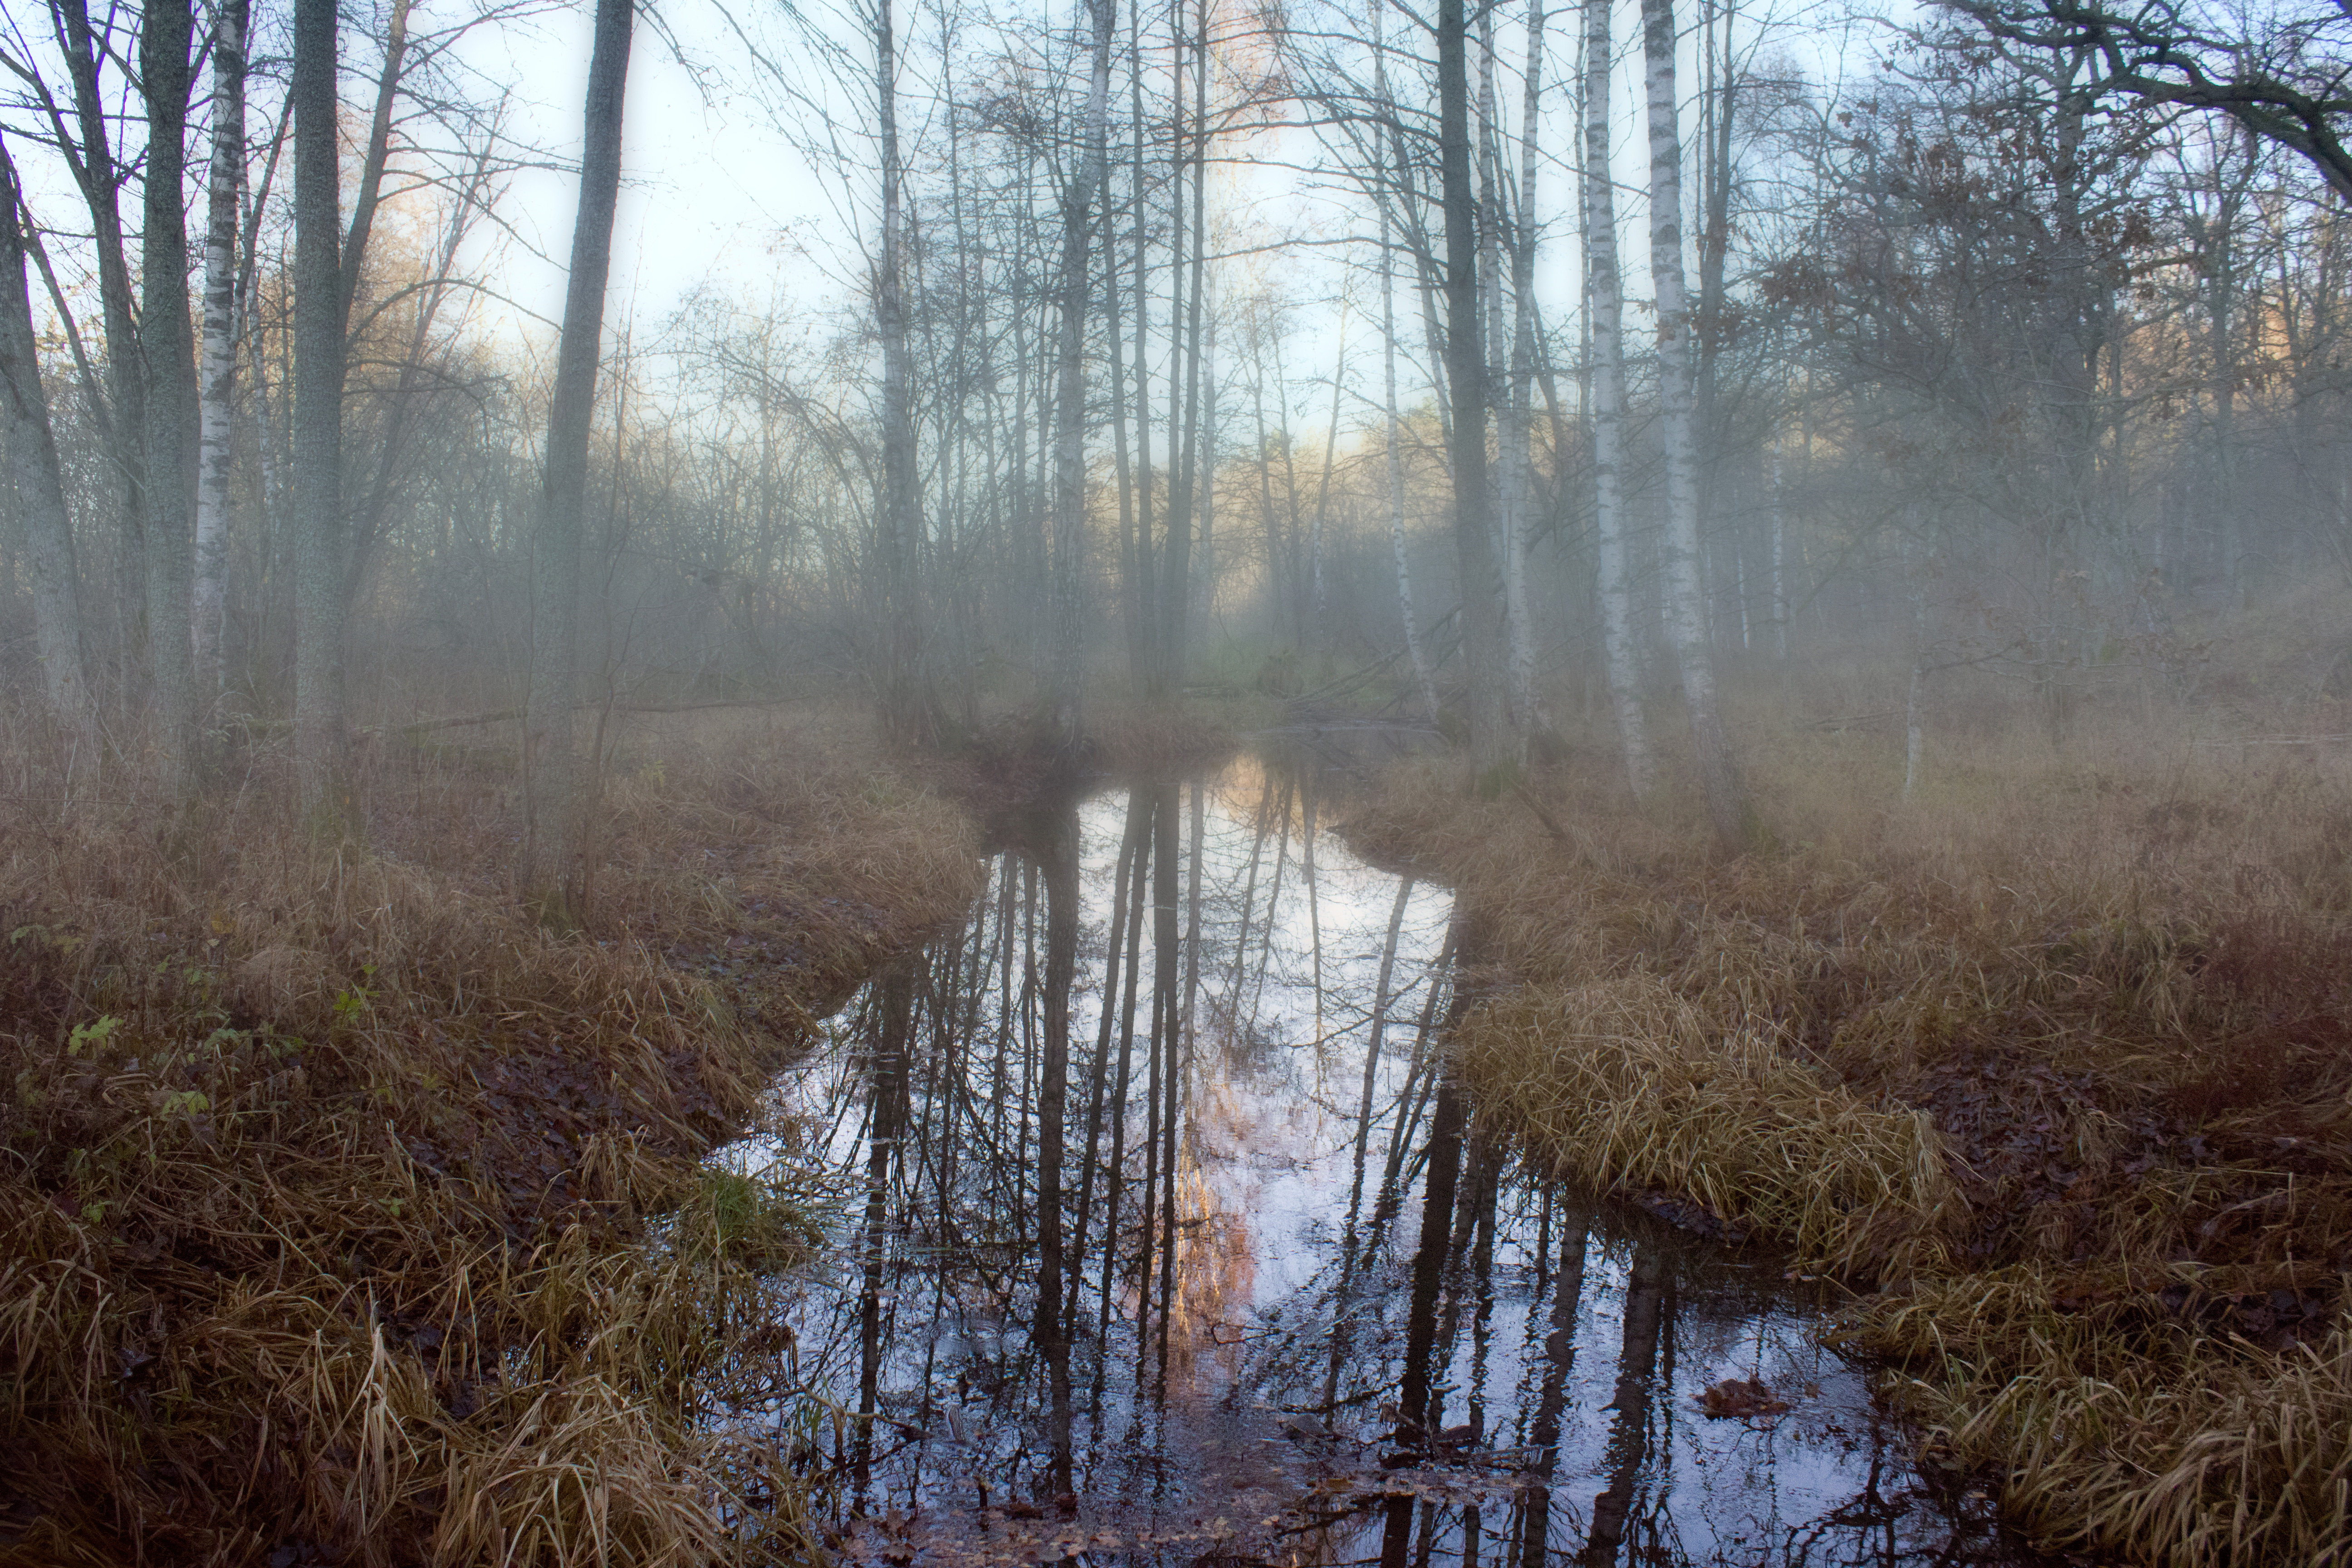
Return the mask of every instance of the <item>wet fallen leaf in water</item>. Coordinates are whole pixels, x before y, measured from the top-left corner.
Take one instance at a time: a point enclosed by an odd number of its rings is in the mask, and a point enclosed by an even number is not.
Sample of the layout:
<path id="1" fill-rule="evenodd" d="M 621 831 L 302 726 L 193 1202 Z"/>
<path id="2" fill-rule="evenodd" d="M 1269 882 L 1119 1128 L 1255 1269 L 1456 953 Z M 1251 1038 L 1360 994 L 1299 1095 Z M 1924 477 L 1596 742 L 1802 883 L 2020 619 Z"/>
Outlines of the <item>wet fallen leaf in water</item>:
<path id="1" fill-rule="evenodd" d="M 1707 1387 L 1696 1397 L 1703 1414 L 1710 1417 L 1746 1418 L 1781 1414 L 1790 1408 L 1786 1401 L 1779 1399 L 1764 1381 L 1732 1378 Z"/>

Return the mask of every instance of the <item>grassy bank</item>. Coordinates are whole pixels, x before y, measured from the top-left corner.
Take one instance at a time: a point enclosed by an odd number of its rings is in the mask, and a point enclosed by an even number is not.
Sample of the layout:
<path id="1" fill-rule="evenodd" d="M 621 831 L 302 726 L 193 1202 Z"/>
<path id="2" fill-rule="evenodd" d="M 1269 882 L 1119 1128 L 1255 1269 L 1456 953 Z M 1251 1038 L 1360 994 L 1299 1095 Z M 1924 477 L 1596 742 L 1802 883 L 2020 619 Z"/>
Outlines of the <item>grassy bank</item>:
<path id="1" fill-rule="evenodd" d="M 365 775 L 366 842 L 322 848 L 285 829 L 274 759 L 259 754 L 193 811 L 166 809 L 124 771 L 71 777 L 26 761 L 0 789 L 0 1562 L 717 1563 L 802 1552 L 801 1489 L 774 1438 L 714 1425 L 711 1413 L 775 1393 L 770 1281 L 811 1245 L 803 1194 L 707 1176 L 701 1155 L 759 1114 L 763 1084 L 804 1038 L 808 1010 L 973 896 L 978 870 L 965 818 L 873 752 L 859 724 L 758 712 L 721 721 L 692 715 L 631 739 L 608 769 L 586 930 L 560 937 L 531 923 L 509 895 L 512 776 L 494 750 L 387 752 Z"/>
<path id="2" fill-rule="evenodd" d="M 1912 801 L 1900 799 L 1901 737 L 1832 724 L 1794 702 L 1743 738 L 1749 778 L 1777 842 L 1735 861 L 1716 857 L 1690 800 L 1632 805 L 1600 736 L 1532 787 L 1550 823 L 1522 800 L 1466 804 L 1452 764 L 1400 769 L 1350 822 L 1353 841 L 1454 882 L 1510 985 L 1465 1021 L 1459 1061 L 1487 1110 L 1523 1138 L 1531 1156 L 1591 1185 L 1696 1199 L 1738 1228 L 1772 1234 L 1865 1291 L 1846 1321 L 1854 1342 L 1895 1359 L 1940 1459 L 1997 1475 L 2009 1516 L 2050 1542 L 2159 1563 L 2343 1563 L 2352 1546 L 2352 1347 L 2344 1329 L 2352 1244 L 2352 773 L 2344 747 L 2218 744 L 2176 714 L 2085 714 L 2063 745 L 1996 710 L 1939 749 Z"/>

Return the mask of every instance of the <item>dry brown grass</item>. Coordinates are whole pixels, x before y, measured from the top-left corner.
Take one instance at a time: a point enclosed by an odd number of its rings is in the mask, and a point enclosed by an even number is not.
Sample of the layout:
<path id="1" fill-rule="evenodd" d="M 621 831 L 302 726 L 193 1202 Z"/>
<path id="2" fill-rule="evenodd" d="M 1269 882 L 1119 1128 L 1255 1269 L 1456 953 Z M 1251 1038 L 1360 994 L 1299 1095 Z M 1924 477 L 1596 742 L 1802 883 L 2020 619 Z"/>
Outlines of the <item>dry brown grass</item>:
<path id="1" fill-rule="evenodd" d="M 808 1251 L 807 1194 L 707 1175 L 701 1156 L 758 1113 L 772 1068 L 799 1044 L 803 1008 L 872 954 L 963 907 L 977 884 L 968 832 L 953 811 L 904 786 L 854 741 L 809 725 L 665 738 L 622 754 L 589 931 L 562 938 L 532 925 L 497 885 L 507 833 L 495 772 L 387 761 L 368 782 L 373 848 L 313 847 L 284 828 L 266 787 L 219 792 L 191 811 L 161 810 L 126 773 L 65 784 L 21 767 L 0 803 L 0 1562 L 260 1563 L 280 1548 L 351 1563 L 680 1563 L 806 1557 L 803 1485 L 783 1448 L 715 1417 L 784 1393 L 771 1309 L 775 1276 Z"/>
<path id="2" fill-rule="evenodd" d="M 1786 1238 L 1807 1258 L 1843 1271 L 1918 1266 L 1921 1247 L 1939 1250 L 1961 1207 L 1942 1139 L 1924 1112 L 1872 1106 L 1756 1030 L 1718 1037 L 1709 1020 L 1652 977 L 1636 974 L 1570 988 L 1526 987 L 1479 1005 L 1460 1026 L 1454 1042 L 1463 1072 L 1479 1089 L 1480 1110 L 1524 1139 L 1532 1155 L 1591 1191 L 1654 1190 L 1697 1202 L 1742 1228 Z"/>
<path id="3" fill-rule="evenodd" d="M 2224 719 L 2143 707 L 2085 714 L 2063 749 L 1993 703 L 1947 719 L 1918 796 L 1900 801 L 1900 734 L 1816 727 L 1800 705 L 1749 731 L 1742 750 L 1775 846 L 1731 862 L 1714 855 L 1691 798 L 1633 806 L 1598 735 L 1566 771 L 1535 784 L 1564 842 L 1520 801 L 1467 802 L 1452 766 L 1402 768 L 1349 826 L 1356 843 L 1452 881 L 1494 938 L 1493 960 L 1519 986 L 1471 1016 L 1461 1040 L 1465 1071 L 1553 1163 L 1601 1185 L 1666 1187 L 1879 1288 L 1853 1316 L 1856 1340 L 1912 1364 L 1911 1397 L 1957 1455 L 2003 1471 L 2011 1516 L 2052 1538 L 2164 1563 L 2308 1562 L 2352 1534 L 2344 1310 L 2352 1260 L 2352 761 L 2343 748 L 2221 744 Z M 2343 715 L 2301 715 L 2295 733 L 2337 732 Z M 1851 693 L 1820 704 L 1832 715 L 1868 706 Z M 2238 715 L 2239 732 L 2291 726 Z"/>

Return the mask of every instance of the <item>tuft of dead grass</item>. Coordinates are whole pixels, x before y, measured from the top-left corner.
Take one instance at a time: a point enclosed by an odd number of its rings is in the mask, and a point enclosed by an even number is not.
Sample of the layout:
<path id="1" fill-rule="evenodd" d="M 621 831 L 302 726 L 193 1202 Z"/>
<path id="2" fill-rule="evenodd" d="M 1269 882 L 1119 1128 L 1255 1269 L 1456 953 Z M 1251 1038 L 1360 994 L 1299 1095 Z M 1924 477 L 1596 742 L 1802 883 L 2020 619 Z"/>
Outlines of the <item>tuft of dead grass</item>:
<path id="1" fill-rule="evenodd" d="M 953 813 L 848 752 L 785 731 L 639 757 L 616 793 L 590 930 L 562 937 L 532 924 L 482 867 L 503 863 L 500 786 L 434 760 L 383 768 L 367 789 L 373 847 L 320 846 L 285 829 L 265 787 L 164 810 L 127 773 L 68 790 L 52 777 L 0 798 L 0 1563 L 257 1563 L 282 1550 L 362 1563 L 809 1561 L 816 1552 L 793 1452 L 722 1417 L 795 1397 L 773 1326 L 776 1281 L 814 1245 L 807 1193 L 705 1173 L 702 1155 L 759 1114 L 772 1069 L 801 1043 L 806 1010 L 870 955 L 962 908 L 978 884 L 968 829 Z"/>
<path id="2" fill-rule="evenodd" d="M 1775 842 L 1735 861 L 1714 853 L 1692 788 L 1638 807 L 1624 798 L 1602 734 L 1532 787 L 1551 825 L 1522 801 L 1470 802 L 1446 763 L 1402 765 L 1345 825 L 1360 849 L 1452 883 L 1500 973 L 1518 986 L 1472 1015 L 1458 1044 L 1467 1081 L 1539 1157 L 1600 1187 L 1658 1188 L 1779 1237 L 1867 1291 L 1843 1324 L 1848 1340 L 1906 1369 L 1898 1390 L 1957 1460 L 1993 1471 L 2011 1515 L 2052 1540 L 2156 1563 L 2341 1561 L 2352 1468 L 2346 1430 L 2345 1310 L 2352 1293 L 2352 757 L 2342 748 L 2236 745 L 2212 715 L 2086 712 L 2062 750 L 2037 722 L 1988 702 L 1951 721 L 1913 800 L 1900 800 L 1900 741 L 1765 695 L 1741 750 Z M 1833 718 L 1874 700 L 1851 689 L 1818 700 Z"/>
<path id="3" fill-rule="evenodd" d="M 1938 1247 L 1961 1204 L 1941 1138 L 1924 1112 L 1873 1107 L 1788 1053 L 1768 1035 L 1752 1031 L 1718 1038 L 1704 1014 L 1651 976 L 1633 975 L 1573 988 L 1519 988 L 1477 1006 L 1456 1028 L 1453 1048 L 1486 1113 L 1522 1137 L 1533 1157 L 1591 1191 L 1656 1190 L 1697 1202 L 1739 1228 L 1785 1237 L 1811 1265 L 1848 1272 L 1887 1267 L 1905 1273 L 1930 1260 L 1914 1255 Z"/>
<path id="4" fill-rule="evenodd" d="M 2267 1352 L 2239 1336 L 2199 1333 L 2122 1294 L 2086 1311 L 2049 1272 L 2023 1266 L 1989 1275 L 1944 1279 L 1874 1307 L 1858 1336 L 1874 1351 L 1900 1354 L 1909 1370 L 1899 1390 L 1927 1426 L 1927 1452 L 1942 1463 L 2004 1477 L 2003 1509 L 2054 1546 L 2126 1549 L 2139 1556 L 2203 1568 L 2253 1562 L 2337 1568 L 2352 1557 L 2352 1342 L 2340 1325 L 2320 1340 Z"/>

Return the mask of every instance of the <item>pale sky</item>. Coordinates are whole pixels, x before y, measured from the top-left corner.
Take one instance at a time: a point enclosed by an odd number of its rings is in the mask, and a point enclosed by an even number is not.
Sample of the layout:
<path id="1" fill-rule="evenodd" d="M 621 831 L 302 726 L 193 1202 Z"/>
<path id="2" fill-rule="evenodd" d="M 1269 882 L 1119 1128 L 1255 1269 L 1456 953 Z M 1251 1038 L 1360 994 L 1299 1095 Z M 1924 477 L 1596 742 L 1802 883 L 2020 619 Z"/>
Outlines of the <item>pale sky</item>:
<path id="1" fill-rule="evenodd" d="M 859 276 L 856 213 L 871 201 L 866 166 L 811 165 L 778 121 L 793 110 L 730 24 L 720 0 L 662 0 L 659 26 L 639 22 L 628 82 L 622 195 L 607 312 L 608 335 L 632 325 L 642 341 L 702 284 L 758 300 L 777 293 L 818 314 L 840 310 L 844 283 Z M 477 29 L 460 54 L 484 91 L 510 90 L 509 135 L 559 165 L 577 161 L 591 34 L 591 7 L 578 3 Z M 520 309 L 490 306 L 476 319 L 509 342 L 549 342 L 560 310 L 578 188 L 573 174 L 548 167 L 514 175 L 500 209 L 516 239 L 482 229 L 465 264 Z M 1570 99 L 1559 78 L 1573 59 L 1579 7 L 1561 3 L 1548 20 L 1552 48 L 1538 202 L 1549 224 L 1537 283 L 1548 322 L 1571 321 L 1580 290 L 1574 205 Z M 1231 225 L 1264 234 L 1370 232 L 1291 167 L 1316 156 L 1307 133 L 1290 131 L 1263 142 L 1274 158 L 1262 168 L 1229 170 L 1212 189 Z M 724 0 L 763 50 L 804 73 L 801 86 L 838 114 L 849 163 L 867 164 L 872 150 L 857 139 L 871 118 L 868 42 L 845 17 L 829 23 L 848 60 L 839 72 L 811 67 L 775 0 Z M 1636 8 L 1622 0 L 1614 27 L 1621 60 L 1612 94 L 1622 258 L 1629 296 L 1647 296 L 1647 214 Z M 1329 249 L 1228 263 L 1219 287 L 1233 291 L 1267 276 L 1300 298 L 1328 298 L 1338 290 L 1341 256 Z M 1293 382 L 1327 374 L 1339 349 L 1339 312 L 1307 310 L 1284 353 Z M 23 146 L 18 151 L 35 210 L 58 227 L 75 227 L 78 204 L 56 159 Z M 1858 68 L 1836 33 L 1783 26 L 1773 37 L 1824 79 Z M 1361 275 L 1349 326 L 1351 382 L 1375 391 L 1377 294 Z M 1024 25 L 1012 16 L 967 15 L 961 23 L 974 55 Z M 910 76 L 902 86 L 904 135 L 923 133 L 932 85 Z M 477 0 L 417 0 L 417 29 L 446 26 Z M 1329 397 L 1307 384 L 1295 391 L 1294 424 L 1319 428 Z M 1515 59 L 1524 16 L 1504 0 L 1496 32 L 1506 65 Z M 259 47 L 282 48 L 286 19 L 262 0 Z M 278 102 L 275 89 L 255 95 L 250 130 L 262 140 Z M 1416 300 L 1400 287 L 1400 327 L 1409 345 L 1419 340 Z M 364 73 L 371 50 L 346 33 L 345 69 Z M 1697 85 L 1694 49 L 1686 47 L 1682 85 L 1686 100 Z M 1054 0 L 1055 26 L 1075 25 L 1076 0 Z M 41 44 L 34 24 L 18 18 L 18 47 Z M 929 9 L 908 18 L 935 41 L 938 19 Z M 1517 81 L 1503 82 L 1507 119 L 1517 120 Z M 1408 401 L 1419 395 L 1419 377 L 1402 367 Z M 365 83 L 349 81 L 346 100 L 359 105 Z M 915 68 L 929 68 L 929 49 L 918 49 Z M 85 268 L 61 254 L 68 277 Z"/>

